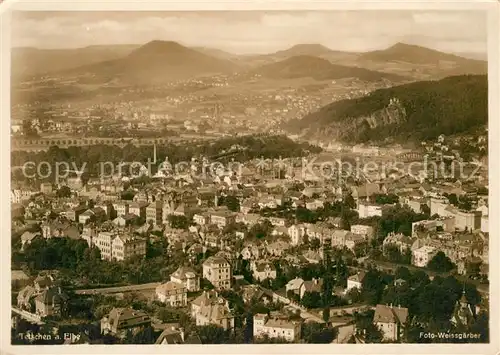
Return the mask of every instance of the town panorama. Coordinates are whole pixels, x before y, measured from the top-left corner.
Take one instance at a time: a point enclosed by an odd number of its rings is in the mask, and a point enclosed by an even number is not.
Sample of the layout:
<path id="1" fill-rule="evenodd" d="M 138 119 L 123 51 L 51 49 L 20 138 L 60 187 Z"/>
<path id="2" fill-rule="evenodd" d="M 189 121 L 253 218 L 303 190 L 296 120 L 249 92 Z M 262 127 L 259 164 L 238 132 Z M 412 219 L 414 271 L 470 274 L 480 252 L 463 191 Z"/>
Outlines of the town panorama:
<path id="1" fill-rule="evenodd" d="M 11 341 L 12 345 L 111 344 L 267 344 L 288 343 L 357 344 L 382 343 L 489 343 L 488 101 L 485 12 L 329 12 L 81 13 L 17 13 L 13 18 L 11 93 Z M 467 27 L 462 41 L 455 39 Z"/>

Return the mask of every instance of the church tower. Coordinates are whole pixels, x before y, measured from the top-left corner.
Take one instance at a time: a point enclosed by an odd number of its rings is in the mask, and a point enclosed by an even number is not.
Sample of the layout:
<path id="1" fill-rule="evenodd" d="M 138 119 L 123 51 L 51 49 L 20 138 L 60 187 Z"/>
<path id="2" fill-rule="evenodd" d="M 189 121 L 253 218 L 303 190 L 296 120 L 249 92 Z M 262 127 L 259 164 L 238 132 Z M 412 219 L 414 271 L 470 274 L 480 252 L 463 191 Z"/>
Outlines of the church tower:
<path id="1" fill-rule="evenodd" d="M 470 322 L 474 316 L 474 314 L 465 294 L 465 284 L 464 289 L 462 295 L 459 300 L 457 300 L 451 321 L 457 326 L 467 326 Z"/>

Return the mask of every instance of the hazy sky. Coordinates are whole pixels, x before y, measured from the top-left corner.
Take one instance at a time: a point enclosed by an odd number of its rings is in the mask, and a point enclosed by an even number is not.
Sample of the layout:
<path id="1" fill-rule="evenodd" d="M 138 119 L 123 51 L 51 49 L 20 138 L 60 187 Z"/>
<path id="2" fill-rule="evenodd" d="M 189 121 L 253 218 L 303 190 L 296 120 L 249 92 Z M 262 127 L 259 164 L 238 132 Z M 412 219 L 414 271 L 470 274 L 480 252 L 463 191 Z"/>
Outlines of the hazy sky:
<path id="1" fill-rule="evenodd" d="M 27 12 L 15 14 L 12 21 L 12 46 L 17 47 L 63 48 L 110 44 L 141 44 L 155 39 L 177 41 L 185 45 L 211 47 L 237 53 L 266 53 L 287 48 L 298 43 L 320 43 L 332 49 L 351 51 L 365 51 L 385 48 L 397 42 L 416 44 L 448 52 L 487 52 L 487 14 L 483 11 L 378 11 L 371 11 L 249 12 L 101 12 Z"/>

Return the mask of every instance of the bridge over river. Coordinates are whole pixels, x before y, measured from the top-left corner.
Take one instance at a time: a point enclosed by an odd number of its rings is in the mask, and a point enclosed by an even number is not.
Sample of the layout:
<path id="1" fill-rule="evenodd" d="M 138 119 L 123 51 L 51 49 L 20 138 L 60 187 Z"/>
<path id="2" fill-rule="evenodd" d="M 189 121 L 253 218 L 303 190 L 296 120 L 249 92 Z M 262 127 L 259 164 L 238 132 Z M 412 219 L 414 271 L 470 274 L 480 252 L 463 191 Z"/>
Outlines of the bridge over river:
<path id="1" fill-rule="evenodd" d="M 130 144 L 136 146 L 152 146 L 156 144 L 159 146 L 173 143 L 188 144 L 205 140 L 214 139 L 217 137 L 207 136 L 205 137 L 197 135 L 183 135 L 179 136 L 164 138 L 121 138 L 75 137 L 63 137 L 31 138 L 20 138 L 16 137 L 11 139 L 11 151 L 42 151 L 47 150 L 51 147 L 56 146 L 60 148 L 66 148 L 74 146 L 79 147 L 97 145 L 114 145 L 122 148 Z"/>

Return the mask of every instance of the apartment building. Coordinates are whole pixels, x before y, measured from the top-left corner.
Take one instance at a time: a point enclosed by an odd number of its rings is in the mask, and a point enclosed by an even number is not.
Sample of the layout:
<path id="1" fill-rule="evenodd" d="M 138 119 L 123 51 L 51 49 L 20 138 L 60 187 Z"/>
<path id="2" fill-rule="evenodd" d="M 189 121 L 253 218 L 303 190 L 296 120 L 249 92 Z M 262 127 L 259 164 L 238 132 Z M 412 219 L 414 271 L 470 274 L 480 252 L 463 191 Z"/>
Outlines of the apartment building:
<path id="1" fill-rule="evenodd" d="M 299 290 L 300 298 L 304 297 L 304 294 L 307 292 L 311 293 L 314 292 L 321 293 L 323 288 L 323 283 L 324 283 L 323 279 L 314 278 L 311 280 L 307 280 L 302 283 Z"/>
<path id="2" fill-rule="evenodd" d="M 262 281 L 266 279 L 272 280 L 276 279 L 277 275 L 277 271 L 275 266 L 272 262 L 262 261 L 258 261 L 256 262 L 252 262 L 252 266 L 251 266 L 253 274 L 253 278 L 259 281 Z"/>
<path id="3" fill-rule="evenodd" d="M 226 330 L 234 329 L 234 316 L 230 310 L 228 301 L 218 295 L 216 291 L 205 291 L 191 303 L 191 315 L 195 320 L 197 326 L 202 326 L 212 324 L 217 325 Z"/>
<path id="4" fill-rule="evenodd" d="M 396 246 L 402 254 L 412 247 L 413 243 L 415 242 L 415 238 L 408 237 L 401 233 L 397 233 L 391 232 L 386 237 L 383 242 L 382 249 L 385 256 L 389 246 Z"/>
<path id="5" fill-rule="evenodd" d="M 376 306 L 374 317 L 374 323 L 381 331 L 383 335 L 384 340 L 391 341 L 398 341 L 403 335 L 405 325 L 408 318 L 408 309 L 403 307 L 394 307 L 390 304 L 389 306 L 380 304 Z"/>
<path id="6" fill-rule="evenodd" d="M 160 200 L 150 204 L 146 207 L 146 220 L 147 222 L 152 221 L 154 226 L 161 226 L 163 223 L 163 204 Z"/>
<path id="7" fill-rule="evenodd" d="M 432 246 L 428 246 L 426 245 L 412 251 L 412 264 L 418 267 L 426 267 L 430 260 L 437 254 L 438 250 Z"/>
<path id="8" fill-rule="evenodd" d="M 366 274 L 366 272 L 362 271 L 356 274 L 349 276 L 347 280 L 347 285 L 346 292 L 347 292 L 354 288 L 361 290 L 363 280 Z"/>
<path id="9" fill-rule="evenodd" d="M 422 211 L 422 200 L 420 199 L 412 199 L 409 198 L 405 199 L 404 203 L 409 207 L 416 213 L 421 213 Z"/>
<path id="10" fill-rule="evenodd" d="M 10 196 L 10 202 L 13 203 L 20 203 L 23 201 L 29 200 L 32 195 L 36 193 L 28 190 L 24 190 L 16 189 L 17 190 L 12 190 Z"/>
<path id="11" fill-rule="evenodd" d="M 285 218 L 273 217 L 269 217 L 267 218 L 272 225 L 275 226 L 285 227 L 286 225 L 286 220 Z"/>
<path id="12" fill-rule="evenodd" d="M 215 288 L 222 289 L 228 289 L 231 287 L 232 271 L 230 263 L 226 259 L 219 257 L 209 257 L 203 264 L 203 277 L 209 281 L 213 284 Z"/>
<path id="13" fill-rule="evenodd" d="M 413 235 L 418 231 L 425 231 L 434 232 L 437 230 L 438 222 L 435 220 L 420 220 L 422 221 L 413 222 L 412 225 L 412 235 Z"/>
<path id="14" fill-rule="evenodd" d="M 140 237 L 126 234 L 118 234 L 115 232 L 110 232 L 102 231 L 98 233 L 92 228 L 86 228 L 82 234 L 82 238 L 91 246 L 93 245 L 99 249 L 101 254 L 101 259 L 106 260 L 112 260 L 121 261 L 126 260 L 134 256 L 145 256 L 146 252 L 146 240 Z"/>
<path id="15" fill-rule="evenodd" d="M 285 319 L 274 318 L 266 314 L 257 313 L 259 314 L 254 315 L 253 322 L 253 334 L 255 338 L 266 336 L 270 338 L 279 338 L 287 340 L 289 342 L 297 342 L 301 337 L 301 321 L 289 321 Z"/>
<path id="16" fill-rule="evenodd" d="M 129 203 L 125 201 L 114 201 L 112 205 L 117 217 L 124 216 L 128 214 L 129 212 Z"/>
<path id="17" fill-rule="evenodd" d="M 455 227 L 459 230 L 467 230 L 471 231 L 481 228 L 481 215 L 482 215 L 481 211 L 458 211 L 455 214 Z"/>
<path id="18" fill-rule="evenodd" d="M 239 223 L 243 223 L 248 226 L 252 226 L 259 223 L 263 220 L 263 217 L 258 214 L 251 213 L 245 214 L 241 213 L 236 216 L 236 222 Z"/>
<path id="19" fill-rule="evenodd" d="M 333 236 L 336 230 L 331 228 L 328 226 L 324 224 L 306 224 L 306 234 L 308 235 L 309 239 L 317 239 L 323 244 L 327 243 L 330 244 Z"/>
<path id="20" fill-rule="evenodd" d="M 171 307 L 183 307 L 187 305 L 187 290 L 184 284 L 171 281 L 169 281 L 158 286 L 155 291 L 156 293 L 156 297 L 159 301 L 168 305 Z"/>
<path id="21" fill-rule="evenodd" d="M 358 204 L 358 209 L 357 209 L 359 216 L 359 218 L 366 218 L 378 216 L 382 216 L 382 206 L 380 205 L 375 204 L 367 202 L 362 202 L 361 200 Z"/>
<path id="22" fill-rule="evenodd" d="M 193 222 L 198 225 L 204 225 L 209 224 L 210 220 L 210 215 L 207 213 L 198 213 L 193 216 Z"/>
<path id="23" fill-rule="evenodd" d="M 170 277 L 170 281 L 178 283 L 183 284 L 188 292 L 196 292 L 200 290 L 200 278 L 192 268 L 180 266 Z"/>
<path id="24" fill-rule="evenodd" d="M 34 299 L 36 314 L 42 317 L 52 316 L 56 315 L 60 316 L 66 313 L 68 304 L 70 299 L 68 295 L 59 287 L 52 287 L 44 290 L 39 293 Z"/>
<path id="25" fill-rule="evenodd" d="M 115 236 L 112 232 L 99 232 L 96 237 L 92 239 L 92 244 L 96 246 L 100 251 L 101 257 L 101 259 L 106 260 L 112 260 L 113 255 L 112 252 L 112 243 Z"/>
<path id="26" fill-rule="evenodd" d="M 356 224 L 358 225 L 352 225 L 350 230 L 353 234 L 357 234 L 365 236 L 368 240 L 369 239 L 373 238 L 374 234 L 374 230 L 372 226 L 366 225 Z"/>
<path id="27" fill-rule="evenodd" d="M 296 224 L 298 225 L 293 225 L 288 228 L 288 235 L 290 236 L 291 240 L 291 244 L 295 246 L 300 245 L 302 244 L 304 240 L 304 236 L 306 235 L 306 226 L 303 224 Z"/>
<path id="28" fill-rule="evenodd" d="M 486 215 L 485 217 L 484 214 L 481 218 L 481 228 L 480 228 L 482 232 L 487 233 L 489 232 L 489 216 Z"/>
<path id="29" fill-rule="evenodd" d="M 95 205 L 96 208 L 99 208 L 103 210 L 105 214 L 105 218 L 107 219 L 111 219 L 113 216 L 113 206 L 110 202 L 106 202 L 104 201 L 100 203 Z"/>
<path id="30" fill-rule="evenodd" d="M 113 239 L 111 243 L 112 247 L 111 249 L 112 255 L 112 259 L 119 261 L 123 261 L 131 258 L 136 256 L 145 257 L 146 253 L 146 239 L 136 236 L 119 234 Z"/>
<path id="31" fill-rule="evenodd" d="M 66 217 L 70 220 L 75 222 L 79 222 L 79 218 L 81 214 L 85 212 L 87 209 L 87 207 L 83 205 L 79 205 L 67 211 L 66 212 Z"/>
<path id="32" fill-rule="evenodd" d="M 146 209 L 149 204 L 146 202 L 133 202 L 129 204 L 128 213 L 133 214 L 140 217 L 145 219 L 146 217 Z"/>
<path id="33" fill-rule="evenodd" d="M 113 308 L 108 315 L 101 319 L 101 334 L 111 334 L 124 339 L 128 333 L 137 334 L 138 332 L 151 325 L 151 318 L 144 312 L 128 308 Z"/>
<path id="34" fill-rule="evenodd" d="M 223 228 L 230 224 L 235 222 L 236 215 L 234 213 L 227 211 L 221 211 L 219 212 L 215 212 L 210 215 L 210 222 L 213 224 L 217 225 L 219 228 Z"/>
<path id="35" fill-rule="evenodd" d="M 347 241 L 352 233 L 350 231 L 337 229 L 339 230 L 334 230 L 332 235 L 331 238 L 331 246 L 334 247 L 341 248 L 345 246 Z"/>

